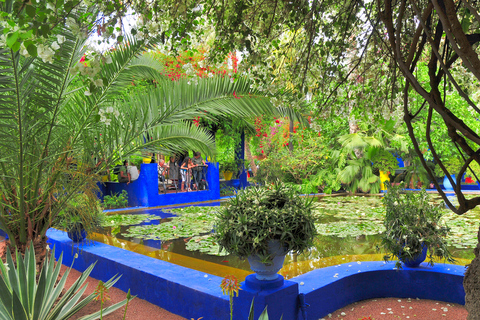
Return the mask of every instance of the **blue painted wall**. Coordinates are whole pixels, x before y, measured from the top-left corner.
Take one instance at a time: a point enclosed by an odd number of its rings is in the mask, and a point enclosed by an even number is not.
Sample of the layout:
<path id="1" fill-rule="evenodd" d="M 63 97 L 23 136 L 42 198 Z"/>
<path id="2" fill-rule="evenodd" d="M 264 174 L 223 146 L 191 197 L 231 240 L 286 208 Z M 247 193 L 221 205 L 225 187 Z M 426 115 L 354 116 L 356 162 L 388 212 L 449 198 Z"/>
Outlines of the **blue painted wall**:
<path id="1" fill-rule="evenodd" d="M 260 291 L 247 286 L 244 281 L 238 297 L 234 301 L 234 320 L 246 320 L 251 302 L 255 296 L 255 320 L 267 305 L 270 318 L 276 320 L 282 315 L 284 320 L 305 320 L 299 305 L 301 294 L 310 307 L 305 310 L 309 319 L 318 319 L 326 316 L 330 313 L 351 303 L 365 299 L 389 297 L 431 299 L 455 303 L 464 304 L 463 276 L 466 269 L 462 266 L 446 264 L 436 264 L 433 268 L 424 263 L 419 268 L 407 268 L 396 270 L 393 263 L 375 262 L 353 262 L 315 270 L 287 281 L 279 288 Z M 204 317 L 204 319 L 229 319 L 228 297 L 222 294 L 220 286 L 221 278 L 93 241 L 73 244 L 64 231 L 50 229 L 47 233 L 50 243 L 56 247 L 55 258 L 63 251 L 64 258 L 63 264 L 70 265 L 76 252 L 79 256 L 72 267 L 82 272 L 91 264 L 98 261 L 91 275 L 105 282 L 117 273 L 123 275 L 115 286 L 125 291 L 131 289 L 132 294 L 188 319 Z"/>
<path id="2" fill-rule="evenodd" d="M 437 263 L 433 268 L 422 262 L 421 267 L 413 268 L 404 267 L 401 271 L 394 268 L 394 263 L 374 262 L 352 262 L 345 264 L 319 269 L 297 277 L 291 280 L 300 284 L 300 293 L 305 293 L 305 301 L 311 305 L 308 309 L 309 318 L 315 319 L 324 317 L 330 313 L 351 303 L 367 299 L 392 297 L 430 299 L 461 304 L 465 305 L 465 293 L 463 287 L 463 277 L 466 270 L 464 266 Z"/>
<path id="3" fill-rule="evenodd" d="M 218 163 L 208 163 L 207 180 L 209 186 L 208 190 L 197 191 L 193 192 L 183 192 L 163 194 L 158 192 L 158 170 L 157 164 L 141 164 L 140 174 L 138 179 L 129 184 L 114 182 L 105 182 L 104 195 L 118 194 L 125 190 L 127 190 L 129 206 L 137 207 L 138 206 L 152 207 L 177 204 L 196 202 L 220 199 L 220 191 Z"/>

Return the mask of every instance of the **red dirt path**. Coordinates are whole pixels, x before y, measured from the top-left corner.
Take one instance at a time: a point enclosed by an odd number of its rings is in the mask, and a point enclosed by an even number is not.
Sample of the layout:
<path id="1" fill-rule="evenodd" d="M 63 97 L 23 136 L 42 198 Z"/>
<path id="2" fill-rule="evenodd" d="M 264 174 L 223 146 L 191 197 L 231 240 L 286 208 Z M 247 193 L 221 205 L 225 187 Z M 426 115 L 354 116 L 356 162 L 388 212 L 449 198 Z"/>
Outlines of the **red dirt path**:
<path id="1" fill-rule="evenodd" d="M 405 319 L 428 320 L 438 320 L 442 319 L 449 320 L 464 320 L 468 317 L 464 306 L 456 304 L 431 300 L 394 298 L 386 298 L 382 299 L 375 299 L 360 301 L 347 306 L 336 311 L 332 314 L 331 318 L 327 316 L 323 319 L 364 320 L 392 320 Z"/>
<path id="2" fill-rule="evenodd" d="M 145 300 L 134 298 L 129 304 L 127 310 L 127 314 L 125 319 L 134 320 L 185 320 L 185 318 L 171 313 Z M 126 293 L 119 289 L 113 287 L 109 289 L 108 294 L 110 298 L 104 305 L 108 306 L 126 299 Z M 93 301 L 73 317 L 69 320 L 75 320 L 80 318 L 80 317 L 100 310 L 100 301 Z M 99 281 L 96 279 L 89 277 L 86 282 L 88 286 L 84 296 L 86 296 L 94 291 Z M 120 307 L 120 309 L 102 319 L 109 320 L 118 320 L 123 319 L 124 309 Z M 67 287 L 71 286 L 81 273 L 79 271 L 72 269 L 67 279 L 66 286 Z M 62 264 L 61 275 L 64 273 L 67 267 Z"/>

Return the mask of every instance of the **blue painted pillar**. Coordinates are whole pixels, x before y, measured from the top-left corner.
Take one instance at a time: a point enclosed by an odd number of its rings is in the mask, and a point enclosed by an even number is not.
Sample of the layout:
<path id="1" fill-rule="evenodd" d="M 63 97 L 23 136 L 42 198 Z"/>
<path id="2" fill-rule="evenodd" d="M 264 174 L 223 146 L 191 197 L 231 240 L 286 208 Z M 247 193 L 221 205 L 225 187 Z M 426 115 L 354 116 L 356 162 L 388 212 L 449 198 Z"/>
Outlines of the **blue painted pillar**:
<path id="1" fill-rule="evenodd" d="M 235 153 L 235 160 L 239 160 L 242 164 L 239 175 L 239 186 L 240 188 L 244 188 L 248 186 L 249 185 L 247 179 L 247 173 L 245 169 L 244 163 L 245 155 L 245 135 L 243 131 L 241 134 L 241 140 L 239 144 L 237 146 Z"/>
<path id="2" fill-rule="evenodd" d="M 299 302 L 298 304 L 299 290 L 298 283 L 286 280 L 280 274 L 278 280 L 267 281 L 257 280 L 254 274 L 247 276 L 246 281 L 241 283 L 241 289 L 238 298 L 234 298 L 234 315 L 233 319 L 238 320 L 244 320 L 248 318 L 251 303 L 254 298 L 254 319 L 258 319 L 263 310 L 267 307 L 269 319 L 280 319 L 283 315 L 283 319 L 294 320 L 299 319 Z"/>

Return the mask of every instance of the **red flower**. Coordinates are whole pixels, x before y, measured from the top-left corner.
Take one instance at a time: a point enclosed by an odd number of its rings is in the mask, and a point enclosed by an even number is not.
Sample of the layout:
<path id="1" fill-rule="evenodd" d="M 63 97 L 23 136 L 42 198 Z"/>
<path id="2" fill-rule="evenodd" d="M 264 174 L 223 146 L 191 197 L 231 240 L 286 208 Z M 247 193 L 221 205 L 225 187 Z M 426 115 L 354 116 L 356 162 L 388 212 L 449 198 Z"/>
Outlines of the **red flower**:
<path id="1" fill-rule="evenodd" d="M 279 123 L 280 123 L 280 121 L 278 119 L 274 122 Z"/>

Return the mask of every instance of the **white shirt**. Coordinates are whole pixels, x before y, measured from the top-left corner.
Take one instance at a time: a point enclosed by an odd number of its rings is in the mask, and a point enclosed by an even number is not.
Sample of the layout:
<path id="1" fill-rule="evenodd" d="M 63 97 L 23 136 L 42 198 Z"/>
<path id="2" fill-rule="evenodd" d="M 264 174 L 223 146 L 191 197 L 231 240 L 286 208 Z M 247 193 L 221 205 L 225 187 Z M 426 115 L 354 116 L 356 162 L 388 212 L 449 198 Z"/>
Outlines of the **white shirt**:
<path id="1" fill-rule="evenodd" d="M 139 172 L 136 166 L 128 166 L 127 169 L 128 173 L 130 173 L 131 179 L 131 181 L 137 180 L 139 177 Z"/>

